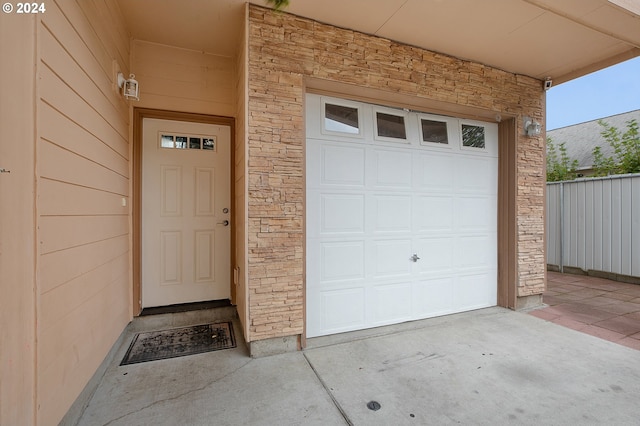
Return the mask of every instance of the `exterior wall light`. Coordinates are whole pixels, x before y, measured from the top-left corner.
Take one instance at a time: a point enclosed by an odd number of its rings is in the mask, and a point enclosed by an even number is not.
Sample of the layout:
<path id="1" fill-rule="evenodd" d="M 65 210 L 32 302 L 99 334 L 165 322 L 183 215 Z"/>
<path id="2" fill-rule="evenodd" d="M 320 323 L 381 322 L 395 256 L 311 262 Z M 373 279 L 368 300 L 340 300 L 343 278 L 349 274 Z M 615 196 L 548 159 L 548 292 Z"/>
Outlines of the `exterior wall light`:
<path id="1" fill-rule="evenodd" d="M 118 87 L 122 89 L 123 95 L 127 99 L 139 101 L 139 84 L 135 78 L 135 74 L 130 74 L 129 79 L 125 79 L 123 74 L 118 71 L 117 78 Z"/>
<path id="2" fill-rule="evenodd" d="M 523 119 L 523 124 L 524 130 L 526 135 L 530 137 L 539 136 L 541 133 L 541 124 L 535 120 L 530 117 L 525 116 Z"/>

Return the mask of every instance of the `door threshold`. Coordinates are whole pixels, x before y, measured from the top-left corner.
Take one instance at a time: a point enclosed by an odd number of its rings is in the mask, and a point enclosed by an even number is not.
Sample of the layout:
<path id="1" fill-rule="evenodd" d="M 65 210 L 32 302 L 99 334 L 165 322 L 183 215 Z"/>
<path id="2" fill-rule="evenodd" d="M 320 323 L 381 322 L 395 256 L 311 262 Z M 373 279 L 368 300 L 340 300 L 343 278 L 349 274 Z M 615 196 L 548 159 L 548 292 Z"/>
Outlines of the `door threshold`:
<path id="1" fill-rule="evenodd" d="M 225 299 L 221 300 L 217 300 L 197 302 L 186 303 L 155 307 L 144 308 L 139 316 L 145 316 L 162 314 L 188 312 L 194 311 L 227 307 L 232 306 L 229 299 Z"/>

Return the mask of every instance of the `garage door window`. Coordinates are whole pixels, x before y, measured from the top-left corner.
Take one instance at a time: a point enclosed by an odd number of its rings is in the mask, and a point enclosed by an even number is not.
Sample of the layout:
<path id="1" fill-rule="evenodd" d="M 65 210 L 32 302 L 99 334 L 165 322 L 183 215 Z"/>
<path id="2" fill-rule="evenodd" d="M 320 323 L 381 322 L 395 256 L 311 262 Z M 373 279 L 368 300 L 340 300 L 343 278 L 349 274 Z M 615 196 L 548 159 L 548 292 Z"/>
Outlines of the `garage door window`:
<path id="1" fill-rule="evenodd" d="M 449 143 L 448 140 L 447 123 L 445 122 L 425 119 L 421 119 L 421 125 L 422 141 L 424 142 L 447 145 Z"/>
<path id="2" fill-rule="evenodd" d="M 466 124 L 462 124 L 462 139 L 463 147 L 485 149 L 485 129 L 483 126 L 479 126 Z"/>
<path id="3" fill-rule="evenodd" d="M 361 132 L 360 128 L 359 109 L 355 107 L 326 103 L 324 110 L 324 129 L 331 133 L 344 133 L 352 135 L 359 135 Z"/>
<path id="4" fill-rule="evenodd" d="M 376 113 L 377 134 L 379 137 L 406 140 L 406 130 L 404 117 L 380 112 Z"/>

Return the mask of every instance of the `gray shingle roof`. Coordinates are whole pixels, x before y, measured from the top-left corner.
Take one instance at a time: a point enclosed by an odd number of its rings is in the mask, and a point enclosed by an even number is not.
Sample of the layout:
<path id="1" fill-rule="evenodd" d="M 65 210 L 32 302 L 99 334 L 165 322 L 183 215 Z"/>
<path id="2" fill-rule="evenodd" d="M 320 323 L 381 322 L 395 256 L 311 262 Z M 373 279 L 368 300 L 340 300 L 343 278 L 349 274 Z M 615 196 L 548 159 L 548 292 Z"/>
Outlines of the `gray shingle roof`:
<path id="1" fill-rule="evenodd" d="M 547 131 L 547 137 L 551 138 L 556 147 L 564 142 L 567 150 L 567 154 L 572 160 L 577 159 L 579 164 L 578 169 L 591 169 L 593 165 L 593 150 L 596 146 L 600 146 L 604 155 L 607 157 L 613 155 L 613 150 L 608 142 L 601 136 L 601 132 L 604 128 L 597 123 L 601 120 L 617 128 L 624 133 L 627 128 L 627 122 L 635 118 L 640 124 L 640 110 L 633 111 L 561 128 Z"/>

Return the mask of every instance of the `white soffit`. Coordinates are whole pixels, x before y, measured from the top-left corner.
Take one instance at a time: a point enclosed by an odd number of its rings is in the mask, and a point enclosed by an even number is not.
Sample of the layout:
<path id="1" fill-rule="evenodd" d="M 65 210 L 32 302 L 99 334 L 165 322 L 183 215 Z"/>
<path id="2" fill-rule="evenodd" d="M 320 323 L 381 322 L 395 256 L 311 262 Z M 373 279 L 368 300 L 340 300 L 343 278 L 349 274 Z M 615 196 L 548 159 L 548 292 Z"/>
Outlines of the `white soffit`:
<path id="1" fill-rule="evenodd" d="M 543 79 L 549 76 L 559 83 L 640 55 L 640 0 L 346 0 L 291 0 L 286 12 L 336 26 L 383 37 L 388 39 L 488 65 L 511 72 Z M 241 0 L 118 0 L 132 37 L 138 39 L 231 57 L 236 55 L 242 32 L 245 2 Z M 264 0 L 250 0 L 256 5 L 265 6 Z"/>
<path id="2" fill-rule="evenodd" d="M 609 2 L 621 7 L 634 14 L 640 16 L 640 1 L 638 0 L 608 0 Z"/>

